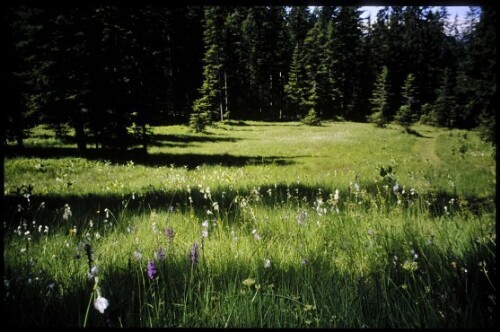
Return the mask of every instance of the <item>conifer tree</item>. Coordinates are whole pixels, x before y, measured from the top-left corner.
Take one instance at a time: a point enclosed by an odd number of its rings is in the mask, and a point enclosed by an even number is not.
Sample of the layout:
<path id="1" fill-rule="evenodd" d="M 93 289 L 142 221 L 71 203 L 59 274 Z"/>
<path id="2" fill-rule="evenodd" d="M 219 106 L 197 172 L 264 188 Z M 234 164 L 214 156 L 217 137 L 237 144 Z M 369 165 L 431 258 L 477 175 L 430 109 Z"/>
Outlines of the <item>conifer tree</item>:
<path id="1" fill-rule="evenodd" d="M 411 72 L 405 80 L 404 84 L 402 88 L 403 105 L 401 105 L 395 117 L 396 122 L 405 128 L 408 133 L 411 125 L 417 120 L 419 116 L 418 111 L 418 106 L 417 93 L 415 85 L 415 77 Z"/>
<path id="2" fill-rule="evenodd" d="M 203 83 L 199 90 L 201 97 L 194 102 L 190 123 L 196 123 L 195 130 L 199 131 L 216 119 L 224 120 L 223 111 L 224 113 L 223 102 L 223 85 L 222 80 L 223 72 L 223 58 L 221 22 L 222 18 L 221 7 L 206 7 L 204 14 L 204 20 L 203 24 L 204 30 L 204 39 L 205 51 L 203 59 Z"/>
<path id="3" fill-rule="evenodd" d="M 368 118 L 369 121 L 373 123 L 378 127 L 385 127 L 389 121 L 387 113 L 388 111 L 388 94 L 389 86 L 387 82 L 388 73 L 388 69 L 384 66 L 380 72 L 375 83 L 374 87 L 370 101 L 372 106 L 372 114 Z"/>

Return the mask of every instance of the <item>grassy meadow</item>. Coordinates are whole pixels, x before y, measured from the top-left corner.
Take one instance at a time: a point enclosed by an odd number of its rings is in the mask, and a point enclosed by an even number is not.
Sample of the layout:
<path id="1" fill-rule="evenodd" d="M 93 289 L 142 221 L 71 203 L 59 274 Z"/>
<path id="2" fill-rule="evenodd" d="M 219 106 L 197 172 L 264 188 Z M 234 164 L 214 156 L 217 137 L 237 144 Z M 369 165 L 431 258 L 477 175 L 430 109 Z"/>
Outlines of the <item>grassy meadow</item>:
<path id="1" fill-rule="evenodd" d="M 153 327 L 183 327 L 362 328 L 491 327 L 496 325 L 496 177 L 495 149 L 470 131 L 440 129 L 418 124 L 410 135 L 395 125 L 382 129 L 366 123 L 326 122 L 317 128 L 294 123 L 265 123 L 248 121 L 219 124 L 202 134 L 195 134 L 186 126 L 153 127 L 152 141 L 147 153 L 139 149 L 125 152 L 97 149 L 90 145 L 85 157 L 78 154 L 71 134 L 63 140 L 56 139 L 51 131 L 36 127 L 22 152 L 9 146 L 5 147 L 3 230 L 4 258 L 4 326 Z"/>

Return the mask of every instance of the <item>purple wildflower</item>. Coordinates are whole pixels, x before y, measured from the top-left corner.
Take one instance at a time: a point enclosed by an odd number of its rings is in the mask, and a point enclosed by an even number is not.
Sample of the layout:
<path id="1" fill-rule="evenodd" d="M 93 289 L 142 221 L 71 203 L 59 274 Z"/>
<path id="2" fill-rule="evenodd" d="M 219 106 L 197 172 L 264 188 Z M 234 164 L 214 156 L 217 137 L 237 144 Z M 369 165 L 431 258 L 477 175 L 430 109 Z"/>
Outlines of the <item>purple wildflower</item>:
<path id="1" fill-rule="evenodd" d="M 192 247 L 191 246 L 190 252 L 188 257 L 192 264 L 197 264 L 198 262 L 198 249 L 199 247 L 197 243 L 195 242 Z"/>
<path id="2" fill-rule="evenodd" d="M 167 227 L 165 230 L 165 234 L 166 236 L 169 240 L 173 240 L 173 239 L 175 235 L 175 233 L 171 227 Z"/>
<path id="3" fill-rule="evenodd" d="M 150 260 L 149 259 L 147 267 L 148 277 L 152 280 L 154 280 L 157 276 L 157 271 L 156 267 L 154 263 L 154 261 Z"/>
<path id="4" fill-rule="evenodd" d="M 156 252 L 155 250 L 155 255 L 156 259 L 160 261 L 164 261 L 166 257 L 166 254 L 163 248 L 159 248 Z"/>

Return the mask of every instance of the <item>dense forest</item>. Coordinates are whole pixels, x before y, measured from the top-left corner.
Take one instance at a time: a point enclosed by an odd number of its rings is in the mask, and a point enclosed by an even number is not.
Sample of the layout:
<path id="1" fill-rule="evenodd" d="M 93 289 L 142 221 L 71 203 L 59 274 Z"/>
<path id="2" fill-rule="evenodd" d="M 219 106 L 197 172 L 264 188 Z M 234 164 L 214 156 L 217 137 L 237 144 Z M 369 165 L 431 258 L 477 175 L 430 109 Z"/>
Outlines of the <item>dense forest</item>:
<path id="1" fill-rule="evenodd" d="M 57 6 L 17 6 L 5 7 L 3 18 L 4 49 L 7 59 L 7 105 L 4 112 L 5 136 L 2 141 L 16 141 L 19 148 L 34 126 L 44 124 L 53 129 L 60 138 L 65 137 L 70 129 L 74 129 L 77 146 L 83 152 L 90 143 L 100 147 L 118 147 L 123 149 L 135 145 L 147 147 L 151 125 L 188 123 L 197 131 L 212 123 L 227 120 L 293 121 L 312 115 L 324 120 L 369 121 L 382 127 L 393 120 L 406 127 L 417 121 L 441 127 L 479 129 L 484 139 L 495 142 L 496 58 L 496 9 L 492 7 L 471 7 L 464 23 L 448 15 L 445 7 L 383 7 L 373 20 L 362 18 L 360 7 L 344 6 L 327 6 L 311 8 L 304 6 L 121 6 L 117 5 Z"/>

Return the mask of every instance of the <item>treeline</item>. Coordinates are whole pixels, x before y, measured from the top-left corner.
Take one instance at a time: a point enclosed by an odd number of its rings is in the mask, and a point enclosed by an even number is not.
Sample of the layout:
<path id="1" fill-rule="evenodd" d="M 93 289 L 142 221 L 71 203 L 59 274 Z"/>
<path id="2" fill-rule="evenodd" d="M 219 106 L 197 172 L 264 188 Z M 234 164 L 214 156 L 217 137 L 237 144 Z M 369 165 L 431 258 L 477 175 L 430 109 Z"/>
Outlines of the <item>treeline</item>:
<path id="1" fill-rule="evenodd" d="M 358 6 L 322 6 L 312 11 L 306 6 L 231 7 L 227 6 L 190 7 L 89 5 L 84 7 L 55 6 L 45 7 L 11 6 L 4 13 L 5 43 L 9 70 L 6 138 L 17 140 L 19 147 L 32 126 L 42 123 L 52 127 L 61 138 L 70 127 L 74 128 L 79 149 L 84 150 L 88 144 L 126 148 L 134 144 L 148 145 L 150 124 L 189 123 L 198 131 L 215 121 L 238 119 L 273 121 L 299 120 L 311 114 L 321 119 L 370 121 L 381 127 L 394 120 L 408 128 L 415 120 L 442 127 L 479 128 L 485 139 L 495 142 L 496 58 L 496 10 L 491 7 L 471 7 L 465 23 L 450 18 L 444 7 L 438 10 L 422 6 L 386 7 L 379 11 L 374 22 L 363 18 Z"/>

